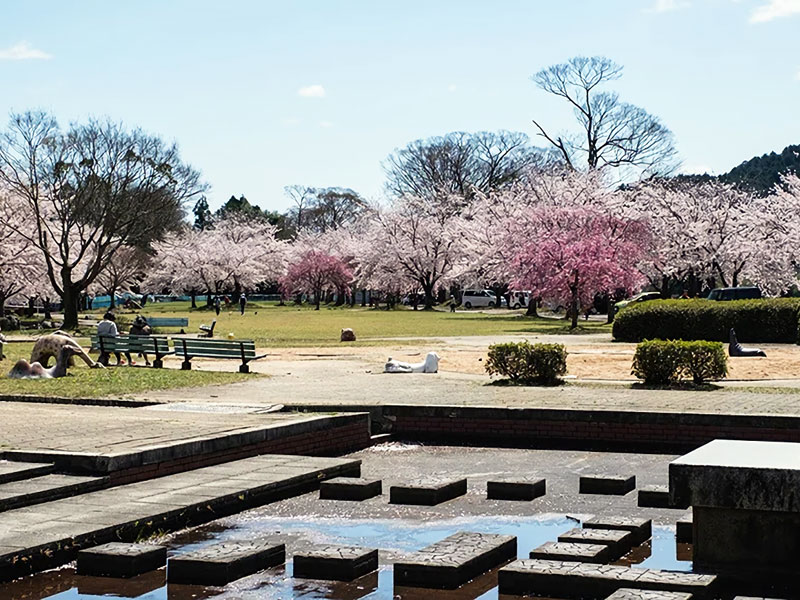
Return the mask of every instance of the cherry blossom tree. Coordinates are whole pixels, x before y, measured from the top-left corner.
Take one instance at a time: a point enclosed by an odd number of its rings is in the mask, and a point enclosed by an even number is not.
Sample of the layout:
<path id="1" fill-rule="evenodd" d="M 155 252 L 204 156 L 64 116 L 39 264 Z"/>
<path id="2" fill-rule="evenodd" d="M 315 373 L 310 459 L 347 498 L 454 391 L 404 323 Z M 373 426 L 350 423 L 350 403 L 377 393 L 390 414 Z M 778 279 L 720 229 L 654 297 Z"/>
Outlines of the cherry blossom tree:
<path id="1" fill-rule="evenodd" d="M 555 300 L 569 305 L 572 319 L 571 327 L 576 329 L 579 310 L 591 304 L 596 293 L 608 292 L 620 288 L 631 290 L 640 285 L 643 279 L 638 269 L 638 264 L 645 254 L 649 244 L 649 233 L 645 225 L 638 221 L 620 219 L 593 209 L 545 207 L 532 211 L 511 230 L 511 237 L 516 239 L 517 252 L 511 264 L 515 274 L 513 283 L 523 289 L 529 289 L 546 299 Z"/>
<path id="2" fill-rule="evenodd" d="M 92 287 L 102 293 L 110 296 L 110 308 L 114 309 L 116 293 L 122 290 L 127 290 L 143 279 L 146 270 L 152 259 L 148 252 L 133 247 L 121 247 L 113 256 L 106 267 L 98 276 Z"/>
<path id="3" fill-rule="evenodd" d="M 314 296 L 315 304 L 315 310 L 319 310 L 322 297 L 325 292 L 331 290 L 341 292 L 347 289 L 353 278 L 353 273 L 346 263 L 341 259 L 321 251 L 309 250 L 302 255 L 299 260 L 289 265 L 286 275 L 281 278 L 280 285 L 285 295 L 302 294 L 309 294 Z"/>
<path id="4" fill-rule="evenodd" d="M 25 222 L 25 212 L 23 203 L 11 194 L 0 194 L 0 317 L 4 316 L 5 303 L 10 299 L 25 292 L 38 283 L 45 276 L 41 258 L 35 250 L 18 231 L 23 231 L 26 227 L 30 228 Z"/>

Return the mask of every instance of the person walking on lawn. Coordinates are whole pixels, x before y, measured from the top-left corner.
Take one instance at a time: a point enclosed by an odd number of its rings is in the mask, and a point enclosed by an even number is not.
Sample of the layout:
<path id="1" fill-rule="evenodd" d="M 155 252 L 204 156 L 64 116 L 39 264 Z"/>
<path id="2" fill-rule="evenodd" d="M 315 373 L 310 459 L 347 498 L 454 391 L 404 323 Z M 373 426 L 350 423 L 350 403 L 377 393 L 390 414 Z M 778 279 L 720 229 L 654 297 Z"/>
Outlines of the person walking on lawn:
<path id="1" fill-rule="evenodd" d="M 246 305 L 247 301 L 246 297 L 244 293 L 241 293 L 239 300 L 240 310 L 240 315 L 244 315 Z"/>
<path id="2" fill-rule="evenodd" d="M 215 298 L 214 305 L 215 311 L 217 316 L 219 316 L 221 307 L 221 301 L 219 296 L 217 295 Z"/>

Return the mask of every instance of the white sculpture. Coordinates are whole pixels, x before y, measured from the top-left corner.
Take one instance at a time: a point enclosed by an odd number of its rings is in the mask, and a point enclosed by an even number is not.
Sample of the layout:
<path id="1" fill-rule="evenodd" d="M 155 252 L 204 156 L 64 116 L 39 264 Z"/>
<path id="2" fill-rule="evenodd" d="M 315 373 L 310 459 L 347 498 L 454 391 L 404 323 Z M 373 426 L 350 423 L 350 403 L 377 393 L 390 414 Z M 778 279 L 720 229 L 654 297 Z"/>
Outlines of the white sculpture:
<path id="1" fill-rule="evenodd" d="M 425 361 L 420 363 L 408 363 L 394 360 L 389 356 L 384 368 L 384 372 L 389 373 L 438 373 L 438 368 L 439 356 L 434 352 L 429 352 L 426 356 Z"/>

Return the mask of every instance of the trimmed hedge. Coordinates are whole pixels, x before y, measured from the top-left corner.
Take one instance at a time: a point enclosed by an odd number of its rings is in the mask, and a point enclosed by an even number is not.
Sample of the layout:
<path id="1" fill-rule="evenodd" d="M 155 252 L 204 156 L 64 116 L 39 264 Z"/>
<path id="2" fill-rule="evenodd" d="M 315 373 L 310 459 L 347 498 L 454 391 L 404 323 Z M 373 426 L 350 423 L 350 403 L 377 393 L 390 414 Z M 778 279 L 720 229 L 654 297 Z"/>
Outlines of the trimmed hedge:
<path id="1" fill-rule="evenodd" d="M 656 300 L 644 302 L 624 308 L 615 318 L 612 331 L 615 340 L 626 342 L 640 342 L 647 339 L 703 340 L 729 342 L 729 329 L 734 328 L 740 341 L 755 343 L 800 343 L 798 336 L 798 321 L 800 317 L 800 298 L 770 298 L 768 299 L 728 301 L 692 300 Z"/>
<path id="2" fill-rule="evenodd" d="M 566 360 L 567 354 L 564 344 L 532 344 L 526 342 L 496 344 L 489 347 L 487 361 L 484 368 L 491 375 L 501 375 L 516 383 L 529 383 L 552 384 L 558 383 L 560 379 L 566 372 Z"/>
<path id="3" fill-rule="evenodd" d="M 690 379 L 696 384 L 724 378 L 727 374 L 727 357 L 722 342 L 692 341 L 676 341 L 653 340 L 641 342 L 637 345 L 631 373 L 648 384 L 659 385 L 675 383 L 681 380 Z"/>

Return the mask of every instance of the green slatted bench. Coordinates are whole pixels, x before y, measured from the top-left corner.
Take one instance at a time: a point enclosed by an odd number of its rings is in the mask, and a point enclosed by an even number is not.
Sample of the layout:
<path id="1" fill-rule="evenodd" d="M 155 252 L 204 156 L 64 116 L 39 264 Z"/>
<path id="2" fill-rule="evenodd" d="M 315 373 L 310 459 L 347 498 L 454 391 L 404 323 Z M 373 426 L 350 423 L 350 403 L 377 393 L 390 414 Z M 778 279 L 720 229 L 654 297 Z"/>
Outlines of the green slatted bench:
<path id="1" fill-rule="evenodd" d="M 191 359 L 196 358 L 235 359 L 242 362 L 239 368 L 239 373 L 250 373 L 248 362 L 265 357 L 266 354 L 256 356 L 255 343 L 251 340 L 227 340 L 207 338 L 174 338 L 176 356 L 183 357 L 182 370 L 191 370 Z"/>
<path id="2" fill-rule="evenodd" d="M 92 335 L 91 340 L 91 349 L 110 354 L 115 352 L 137 354 L 152 354 L 156 357 L 153 363 L 153 368 L 163 368 L 163 356 L 172 355 L 175 351 L 169 349 L 168 338 L 161 336 L 138 336 L 134 335 L 102 336 Z"/>
<path id="3" fill-rule="evenodd" d="M 148 324 L 153 328 L 161 328 L 165 327 L 180 328 L 188 327 L 188 318 L 166 317 L 145 317 Z"/>

